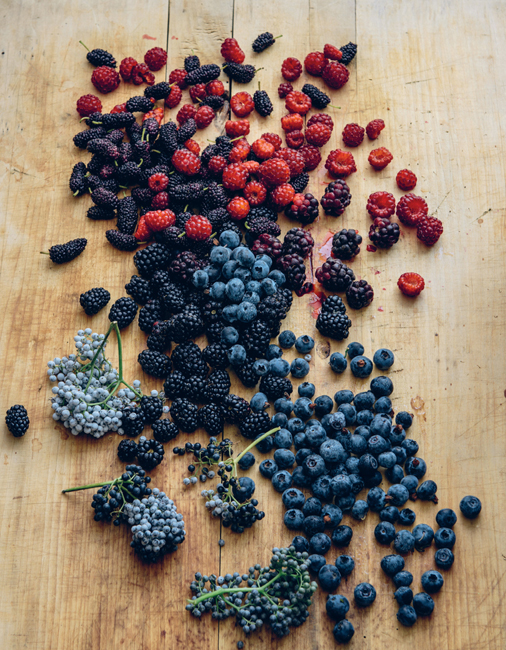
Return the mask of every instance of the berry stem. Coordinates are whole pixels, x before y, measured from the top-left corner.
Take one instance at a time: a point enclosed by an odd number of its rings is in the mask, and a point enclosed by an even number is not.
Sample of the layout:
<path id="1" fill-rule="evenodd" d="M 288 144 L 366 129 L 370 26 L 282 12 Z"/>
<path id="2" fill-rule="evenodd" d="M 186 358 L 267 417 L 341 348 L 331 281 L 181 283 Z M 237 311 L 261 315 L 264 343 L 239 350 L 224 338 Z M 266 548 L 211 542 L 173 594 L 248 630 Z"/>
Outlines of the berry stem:
<path id="1" fill-rule="evenodd" d="M 84 46 L 87 51 L 90 52 L 89 48 L 81 41 L 79 41 L 80 44 Z"/>
<path id="2" fill-rule="evenodd" d="M 115 482 L 113 481 L 108 481 L 110 482 L 105 482 L 92 484 L 81 486 L 69 488 L 62 490 L 62 494 L 63 493 L 88 489 L 97 488 L 103 487 L 107 485 L 111 485 Z"/>
<path id="3" fill-rule="evenodd" d="M 267 437 L 272 434 L 280 430 L 280 427 L 275 427 L 277 428 L 272 429 L 265 433 L 260 437 L 255 440 L 236 457 L 232 462 L 236 465 L 242 457 L 259 443 Z"/>
<path id="4" fill-rule="evenodd" d="M 240 588 L 242 587 L 228 588 L 220 588 L 203 595 L 194 600 L 189 598 L 187 601 L 193 605 L 197 605 L 205 600 L 225 594 L 231 594 L 241 592 L 250 592 L 255 590 L 264 594 L 266 589 L 281 578 L 285 576 L 285 572 L 281 571 L 262 587 L 248 587 Z"/>

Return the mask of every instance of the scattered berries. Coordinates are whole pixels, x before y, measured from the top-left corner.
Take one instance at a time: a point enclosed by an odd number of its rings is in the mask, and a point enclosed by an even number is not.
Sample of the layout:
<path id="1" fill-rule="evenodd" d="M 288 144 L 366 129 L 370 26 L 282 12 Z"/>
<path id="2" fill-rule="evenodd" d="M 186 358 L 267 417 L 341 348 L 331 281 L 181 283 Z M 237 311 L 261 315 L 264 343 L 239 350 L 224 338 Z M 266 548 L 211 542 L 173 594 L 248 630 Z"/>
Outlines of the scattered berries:
<path id="1" fill-rule="evenodd" d="M 177 84 L 182 91 L 187 87 L 186 78 L 188 74 L 187 70 L 181 69 L 176 69 L 171 72 L 169 76 L 169 81 L 168 79 L 170 85 Z"/>
<path id="2" fill-rule="evenodd" d="M 256 111 L 263 117 L 266 117 L 271 114 L 273 110 L 273 106 L 271 101 L 266 91 L 259 90 L 254 93 L 253 100 Z"/>
<path id="3" fill-rule="evenodd" d="M 186 234 L 190 239 L 200 241 L 208 239 L 212 233 L 212 225 L 206 217 L 196 215 L 189 218 L 185 225 L 185 230 Z"/>
<path id="4" fill-rule="evenodd" d="M 232 38 L 226 38 L 221 47 L 221 54 L 225 61 L 239 64 L 243 63 L 245 58 L 245 54 L 240 47 L 236 39 Z"/>
<path id="5" fill-rule="evenodd" d="M 428 205 L 424 199 L 413 194 L 409 193 L 401 197 L 398 202 L 396 210 L 396 214 L 399 220 L 406 226 L 413 227 L 417 225 L 421 218 L 428 215 Z"/>
<path id="6" fill-rule="evenodd" d="M 93 112 L 102 112 L 102 104 L 99 98 L 94 95 L 88 94 L 81 97 L 77 100 L 76 107 L 77 111 L 81 117 L 89 117 Z"/>
<path id="7" fill-rule="evenodd" d="M 407 296 L 411 297 L 415 297 L 419 295 L 424 288 L 425 285 L 423 277 L 416 273 L 412 272 L 408 272 L 401 275 L 398 280 L 397 284 L 402 293 Z"/>
<path id="8" fill-rule="evenodd" d="M 323 80 L 332 88 L 339 89 L 343 87 L 347 82 L 349 78 L 349 70 L 341 63 L 332 60 L 323 70 L 322 75 Z"/>
<path id="9" fill-rule="evenodd" d="M 161 70 L 165 66 L 167 62 L 167 53 L 164 49 L 159 47 L 155 47 L 147 51 L 144 56 L 144 61 L 150 70 L 154 72 Z"/>
<path id="10" fill-rule="evenodd" d="M 344 178 L 357 171 L 355 161 L 353 155 L 349 152 L 337 149 L 330 152 L 326 161 L 325 166 L 331 176 L 335 178 Z"/>
<path id="11" fill-rule="evenodd" d="M 372 219 L 379 218 L 389 218 L 395 213 L 395 199 L 393 195 L 387 192 L 380 191 L 374 193 L 369 196 L 366 207 Z"/>
<path id="12" fill-rule="evenodd" d="M 382 147 L 371 151 L 368 157 L 368 161 L 373 168 L 378 171 L 383 169 L 392 161 L 393 157 L 389 150 L 384 147 Z"/>
<path id="13" fill-rule="evenodd" d="M 418 239 L 428 246 L 435 245 L 443 232 L 443 226 L 441 221 L 435 217 L 431 216 L 422 216 L 418 222 L 417 229 L 417 235 Z"/>
<path id="14" fill-rule="evenodd" d="M 97 48 L 88 52 L 86 56 L 87 60 L 93 65 L 97 67 L 103 66 L 107 66 L 112 68 L 116 68 L 117 63 L 113 56 L 108 52 L 102 49 Z"/>
<path id="15" fill-rule="evenodd" d="M 323 109 L 329 104 L 331 100 L 329 96 L 315 86 L 311 84 L 303 84 L 302 92 L 311 98 L 313 108 Z"/>
<path id="16" fill-rule="evenodd" d="M 313 144 L 308 144 L 303 146 L 299 149 L 299 153 L 302 155 L 304 162 L 304 171 L 307 172 L 314 170 L 320 163 L 322 159 L 320 152 L 318 147 Z M 306 132 L 306 140 L 307 138 L 307 130 Z"/>
<path id="17" fill-rule="evenodd" d="M 398 172 L 396 176 L 396 181 L 399 188 L 404 191 L 410 191 L 414 189 L 417 182 L 417 178 L 415 174 L 407 169 L 405 169 Z"/>
<path id="18" fill-rule="evenodd" d="M 385 122 L 381 119 L 375 119 L 368 123 L 366 127 L 366 132 L 369 139 L 373 140 L 377 139 L 381 131 L 385 128 Z"/>
<path id="19" fill-rule="evenodd" d="M 284 79 L 289 82 L 294 81 L 298 79 L 302 73 L 302 65 L 299 60 L 293 57 L 289 57 L 283 61 L 281 69 L 281 73 Z"/>
<path id="20" fill-rule="evenodd" d="M 362 127 L 357 124 L 353 123 L 345 126 L 342 134 L 342 138 L 345 145 L 349 147 L 355 147 L 359 146 L 362 142 L 364 138 L 365 131 L 363 127 Z"/>
<path id="21" fill-rule="evenodd" d="M 303 145 L 304 141 L 304 135 L 302 131 L 298 130 L 294 130 L 286 134 L 285 139 L 286 137 L 286 143 L 289 148 L 295 149 L 299 149 Z"/>

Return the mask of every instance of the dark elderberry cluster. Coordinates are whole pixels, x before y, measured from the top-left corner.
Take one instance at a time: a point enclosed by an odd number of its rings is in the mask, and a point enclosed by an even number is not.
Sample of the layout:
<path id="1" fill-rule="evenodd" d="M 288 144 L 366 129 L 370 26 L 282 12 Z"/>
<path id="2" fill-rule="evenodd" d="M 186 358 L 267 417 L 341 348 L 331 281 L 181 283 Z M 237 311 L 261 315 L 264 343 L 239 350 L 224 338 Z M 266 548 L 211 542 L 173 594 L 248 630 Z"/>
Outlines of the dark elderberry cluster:
<path id="1" fill-rule="evenodd" d="M 191 475 L 198 471 L 198 477 L 194 475 L 190 478 L 183 479 L 184 485 L 196 484 L 198 480 L 205 483 L 207 479 L 213 479 L 216 474 L 210 467 L 221 464 L 225 457 L 229 458 L 232 454 L 232 441 L 226 438 L 218 443 L 217 438 L 211 437 L 208 446 L 204 447 L 199 443 L 186 442 L 185 447 L 173 447 L 173 454 L 178 455 L 193 454 L 194 460 L 188 467 L 188 471 Z M 222 469 L 217 473 L 222 476 Z M 230 465 L 230 472 L 232 468 Z"/>
<path id="2" fill-rule="evenodd" d="M 135 500 L 151 494 L 151 489 L 147 486 L 151 481 L 151 477 L 147 476 L 145 470 L 138 466 L 132 465 L 128 465 L 120 478 L 116 479 L 110 483 L 102 486 L 93 497 L 91 505 L 95 510 L 94 521 L 103 521 L 109 523 L 113 521 L 114 525 L 119 526 L 122 520 L 125 521 L 122 517 L 123 510 L 126 503 L 131 503 Z"/>

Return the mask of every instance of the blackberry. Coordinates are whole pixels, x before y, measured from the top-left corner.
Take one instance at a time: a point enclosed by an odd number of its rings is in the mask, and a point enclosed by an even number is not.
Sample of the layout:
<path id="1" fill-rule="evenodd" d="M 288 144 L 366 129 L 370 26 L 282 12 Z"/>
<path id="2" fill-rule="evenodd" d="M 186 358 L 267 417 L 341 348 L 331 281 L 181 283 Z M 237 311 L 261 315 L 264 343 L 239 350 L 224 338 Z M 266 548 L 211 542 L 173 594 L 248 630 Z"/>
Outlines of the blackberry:
<path id="1" fill-rule="evenodd" d="M 352 323 L 346 314 L 346 308 L 342 300 L 339 296 L 329 296 L 324 301 L 315 326 L 322 335 L 339 340 L 347 339 L 349 333 L 349 329 Z"/>
<path id="2" fill-rule="evenodd" d="M 124 439 L 119 443 L 117 451 L 117 455 L 120 461 L 125 462 L 130 462 L 134 461 L 137 455 L 137 451 L 138 445 L 134 440 L 130 439 Z"/>
<path id="3" fill-rule="evenodd" d="M 155 195 L 153 191 L 149 188 L 142 188 L 138 187 L 132 189 L 131 194 L 132 198 L 133 198 L 137 205 L 144 206 L 150 205 L 152 200 Z"/>
<path id="4" fill-rule="evenodd" d="M 140 406 L 145 419 L 146 423 L 152 424 L 162 416 L 163 410 L 163 404 L 162 400 L 158 397 L 148 396 L 143 396 L 141 399 Z"/>
<path id="5" fill-rule="evenodd" d="M 199 68 L 200 66 L 200 61 L 198 56 L 194 55 L 189 55 L 191 56 L 187 56 L 184 60 L 184 66 L 185 70 L 189 73 Z"/>
<path id="6" fill-rule="evenodd" d="M 168 322 L 168 335 L 170 339 L 176 343 L 181 343 L 195 338 L 204 332 L 204 322 L 198 308 L 193 305 L 188 305 L 179 313 L 171 317 Z"/>
<path id="7" fill-rule="evenodd" d="M 94 220 L 109 220 L 115 218 L 116 216 L 115 210 L 107 206 L 98 206 L 92 205 L 88 210 L 86 214 L 87 218 Z"/>
<path id="8" fill-rule="evenodd" d="M 139 327 L 144 333 L 150 334 L 153 328 L 155 322 L 162 319 L 162 310 L 160 301 L 156 299 L 152 299 L 147 302 L 146 305 L 142 306 L 139 312 L 139 317 L 138 321 Z"/>
<path id="9" fill-rule="evenodd" d="M 371 304 L 373 300 L 374 294 L 372 287 L 368 284 L 366 280 L 362 279 L 353 282 L 346 291 L 346 295 L 349 307 L 356 310 L 361 309 Z"/>
<path id="10" fill-rule="evenodd" d="M 254 359 L 247 357 L 245 361 L 241 366 L 234 369 L 237 377 L 245 387 L 252 388 L 256 386 L 259 380 L 259 377 L 256 372 L 254 368 Z"/>
<path id="11" fill-rule="evenodd" d="M 130 280 L 131 281 L 124 286 L 126 291 L 139 305 L 144 305 L 153 298 L 153 296 L 149 281 L 139 276 L 133 275 Z"/>
<path id="12" fill-rule="evenodd" d="M 113 68 L 116 68 L 117 63 L 112 54 L 102 49 L 97 48 L 92 50 L 87 53 L 86 57 L 89 62 L 96 67 L 105 66 Z"/>
<path id="13" fill-rule="evenodd" d="M 143 371 L 147 374 L 154 377 L 164 379 L 168 376 L 171 370 L 171 359 L 164 353 L 148 349 L 142 351 L 138 356 L 138 361 L 141 366 Z"/>
<path id="14" fill-rule="evenodd" d="M 203 357 L 210 367 L 223 370 L 228 367 L 229 363 L 227 354 L 228 348 L 220 342 L 218 343 L 210 344 L 202 350 Z"/>
<path id="15" fill-rule="evenodd" d="M 147 98 L 152 98 L 156 100 L 166 99 L 169 95 L 171 90 L 170 84 L 164 81 L 150 86 L 146 87 L 144 91 L 144 96 Z"/>
<path id="16" fill-rule="evenodd" d="M 149 281 L 149 285 L 154 296 L 159 298 L 159 292 L 166 284 L 170 284 L 170 276 L 166 270 L 159 270 L 154 273 L 152 277 Z"/>
<path id="17" fill-rule="evenodd" d="M 234 232 L 239 236 L 239 239 L 241 242 L 243 233 L 237 222 L 232 221 L 231 219 L 226 219 L 228 220 L 224 220 L 221 227 L 221 231 L 230 230 Z"/>
<path id="18" fill-rule="evenodd" d="M 140 275 L 145 278 L 150 279 L 156 271 L 166 268 L 169 262 L 170 258 L 169 250 L 164 246 L 157 243 L 153 243 L 144 249 L 137 252 L 134 256 L 134 263 L 137 268 Z"/>
<path id="19" fill-rule="evenodd" d="M 291 289 L 298 291 L 301 289 L 306 281 L 306 275 L 304 261 L 300 255 L 295 253 L 281 256 L 277 262 L 278 267 L 286 275 L 286 286 Z"/>
<path id="20" fill-rule="evenodd" d="M 227 423 L 238 425 L 243 421 L 245 417 L 251 413 L 251 409 L 247 400 L 234 394 L 229 394 L 222 401 L 221 406 L 225 420 Z"/>
<path id="21" fill-rule="evenodd" d="M 244 347 L 250 356 L 256 358 L 265 358 L 270 341 L 270 328 L 263 320 L 255 320 L 243 331 L 240 338 L 240 342 Z"/>
<path id="22" fill-rule="evenodd" d="M 132 252 L 138 248 L 139 244 L 138 240 L 134 236 L 130 234 L 126 234 L 114 229 L 106 230 L 106 237 L 110 244 L 117 249 L 124 252 Z"/>
<path id="23" fill-rule="evenodd" d="M 314 246 L 314 241 L 310 232 L 302 228 L 295 227 L 289 230 L 286 234 L 284 238 L 282 252 L 283 255 L 288 255 L 297 254 L 305 260 L 310 254 Z"/>
<path id="24" fill-rule="evenodd" d="M 87 244 L 87 238 L 77 238 L 79 239 L 72 240 L 64 244 L 52 246 L 49 250 L 49 254 L 51 261 L 57 264 L 67 263 L 78 257 L 84 250 Z"/>
<path id="25" fill-rule="evenodd" d="M 219 208 L 226 208 L 230 199 L 224 188 L 218 185 L 214 182 L 209 183 L 203 199 L 202 206 L 207 212 Z"/>
<path id="26" fill-rule="evenodd" d="M 340 50 L 342 54 L 342 59 L 341 57 L 340 63 L 347 66 L 352 61 L 355 56 L 357 52 L 357 45 L 351 42 L 348 43 L 348 44 L 341 47 Z"/>
<path id="27" fill-rule="evenodd" d="M 183 373 L 185 377 L 196 376 L 206 377 L 208 372 L 208 367 L 204 360 L 202 353 L 198 345 L 191 341 L 176 346 L 171 357 L 174 368 Z"/>
<path id="28" fill-rule="evenodd" d="M 149 350 L 159 352 L 165 352 L 169 350 L 171 345 L 169 334 L 169 325 L 167 320 L 161 320 L 154 322 L 152 330 L 147 339 L 147 346 Z"/>
<path id="29" fill-rule="evenodd" d="M 126 110 L 131 113 L 139 112 L 146 113 L 152 110 L 154 105 L 150 98 L 143 96 L 135 96 L 128 99 L 126 103 Z"/>
<path id="30" fill-rule="evenodd" d="M 92 129 L 96 128 L 101 126 L 102 114 L 101 112 L 94 112 L 84 120 L 85 124 L 91 128 Z"/>
<path id="31" fill-rule="evenodd" d="M 217 137 L 215 142 L 218 147 L 220 153 L 223 157 L 227 159 L 231 151 L 234 146 L 234 142 L 226 135 L 222 135 Z"/>
<path id="32" fill-rule="evenodd" d="M 288 183 L 294 188 L 296 193 L 303 193 L 307 186 L 309 182 L 309 174 L 306 172 L 302 172 L 302 173 L 289 180 Z"/>
<path id="33" fill-rule="evenodd" d="M 170 196 L 173 201 L 177 201 L 182 205 L 187 205 L 193 202 L 200 201 L 204 193 L 204 187 L 202 183 L 194 180 L 193 182 L 180 184 L 174 187 Z M 177 227 L 183 227 L 180 222 L 176 221 Z M 193 213 L 184 213 L 193 216 Z"/>
<path id="34" fill-rule="evenodd" d="M 290 218 L 300 221 L 302 224 L 307 225 L 314 222 L 317 218 L 319 213 L 319 201 L 310 193 L 306 193 L 304 196 L 304 201 L 300 204 L 295 205 L 294 203 L 289 204 L 285 209 L 285 215 Z"/>
<path id="35" fill-rule="evenodd" d="M 251 247 L 252 252 L 256 255 L 261 255 L 266 254 L 274 260 L 278 260 L 281 256 L 282 246 L 282 242 L 275 237 L 266 233 L 262 233 L 253 243 Z"/>
<path id="36" fill-rule="evenodd" d="M 26 408 L 22 405 L 17 404 L 11 407 L 7 410 L 5 420 L 8 430 L 13 436 L 18 438 L 24 436 L 29 427 L 29 420 Z"/>
<path id="37" fill-rule="evenodd" d="M 179 286 L 171 282 L 170 282 L 163 285 L 158 294 L 164 311 L 167 315 L 181 312 L 185 306 L 185 297 L 183 289 Z"/>
<path id="38" fill-rule="evenodd" d="M 286 397 L 293 392 L 293 387 L 291 382 L 289 379 L 281 377 L 277 377 L 271 374 L 267 374 L 262 377 L 260 381 L 260 392 L 264 393 L 272 402 L 282 397 Z"/>
<path id="39" fill-rule="evenodd" d="M 222 369 L 214 369 L 209 375 L 207 382 L 207 393 L 208 397 L 211 402 L 221 402 L 229 393 L 231 385 L 230 378 L 227 371 Z"/>
<path id="40" fill-rule="evenodd" d="M 124 434 L 134 437 L 140 434 L 143 430 L 146 422 L 144 414 L 140 407 L 127 407 L 122 409 L 121 428 Z"/>
<path id="41" fill-rule="evenodd" d="M 107 305 L 111 297 L 109 292 L 103 288 L 96 287 L 98 288 L 93 288 L 80 295 L 80 304 L 88 316 L 92 316 L 96 314 Z"/>
<path id="42" fill-rule="evenodd" d="M 132 145 L 128 142 L 122 142 L 118 147 L 119 156 L 118 160 L 118 164 L 122 165 L 132 160 L 133 158 L 133 152 Z"/>
<path id="43" fill-rule="evenodd" d="M 87 150 L 91 153 L 100 155 L 106 158 L 116 159 L 119 157 L 119 153 L 117 147 L 114 143 L 109 140 L 105 138 L 97 138 L 89 141 L 87 146 Z"/>
<path id="44" fill-rule="evenodd" d="M 159 419 L 152 424 L 153 438 L 160 443 L 166 443 L 176 438 L 179 433 L 179 429 L 174 423 L 167 419 Z"/>
<path id="45" fill-rule="evenodd" d="M 205 97 L 201 105 L 209 106 L 215 111 L 219 111 L 224 105 L 226 99 L 222 96 L 214 95 L 210 95 Z"/>
<path id="46" fill-rule="evenodd" d="M 206 84 L 218 78 L 220 74 L 220 67 L 215 64 L 207 64 L 189 72 L 185 78 L 185 83 L 188 85 L 194 85 L 202 83 Z"/>
<path id="47" fill-rule="evenodd" d="M 115 129 L 120 129 L 130 127 L 135 123 L 136 119 L 132 113 L 128 112 L 121 112 L 123 113 L 105 114 L 102 115 L 102 126 L 108 130 Z"/>
<path id="48" fill-rule="evenodd" d="M 376 218 L 370 227 L 369 234 L 369 238 L 373 244 L 379 248 L 389 248 L 399 240 L 400 232 L 399 226 L 397 223 L 393 223 L 388 219 L 380 218 Z"/>
<path id="49" fill-rule="evenodd" d="M 143 165 L 148 168 L 152 166 L 151 150 L 151 146 L 149 142 L 145 140 L 137 141 L 133 146 L 134 158 L 139 164 L 139 166 Z"/>
<path id="50" fill-rule="evenodd" d="M 174 422 L 183 432 L 192 433 L 198 428 L 198 407 L 194 404 L 185 398 L 177 398 L 172 403 L 170 410 L 171 417 Z"/>
<path id="51" fill-rule="evenodd" d="M 343 214 L 346 208 L 350 203 L 352 196 L 349 188 L 345 181 L 339 178 L 338 180 L 331 182 L 327 187 L 321 200 L 321 204 L 326 214 L 337 217 Z"/>
<path id="52" fill-rule="evenodd" d="M 257 90 L 253 95 L 253 99 L 256 111 L 262 116 L 266 117 L 271 114 L 273 110 L 273 106 L 271 101 L 266 91 L 261 90 Z"/>
<path id="53" fill-rule="evenodd" d="M 264 410 L 260 412 L 253 412 L 249 414 L 240 422 L 239 427 L 240 432 L 246 439 L 253 439 L 266 432 L 272 427 L 270 417 Z"/>
<path id="54" fill-rule="evenodd" d="M 224 323 L 217 322 L 206 326 L 206 331 L 205 331 L 208 342 L 212 344 L 221 342 L 221 335 L 225 325 Z"/>
<path id="55" fill-rule="evenodd" d="M 119 200 L 117 212 L 117 230 L 126 234 L 133 235 L 137 226 L 138 216 L 138 207 L 134 200 L 130 195 Z"/>
<path id="56" fill-rule="evenodd" d="M 343 292 L 347 290 L 355 279 L 355 275 L 351 269 L 343 263 L 336 259 L 329 257 L 323 265 L 316 270 L 316 277 L 323 287 L 329 291 L 339 292 Z"/>
<path id="57" fill-rule="evenodd" d="M 259 35 L 254 41 L 252 45 L 253 52 L 259 53 L 263 51 L 274 44 L 275 40 L 272 33 L 266 32 Z"/>
<path id="58" fill-rule="evenodd" d="M 97 205 L 102 206 L 107 206 L 116 210 L 118 206 L 119 201 L 116 195 L 112 192 L 108 190 L 103 187 L 99 187 L 91 192 L 91 197 L 92 201 Z"/>
<path id="59" fill-rule="evenodd" d="M 185 123 L 181 125 L 177 132 L 177 140 L 179 144 L 184 144 L 187 140 L 192 138 L 195 134 L 197 130 L 197 126 L 195 121 L 193 118 L 189 118 Z"/>
<path id="60" fill-rule="evenodd" d="M 178 370 L 174 370 L 167 378 L 164 384 L 164 393 L 167 398 L 173 400 L 184 395 L 186 378 L 183 373 Z"/>
<path id="61" fill-rule="evenodd" d="M 203 428 L 209 436 L 218 436 L 223 433 L 224 423 L 224 417 L 221 408 L 215 404 L 208 404 L 200 408 L 197 415 L 199 426 Z"/>
<path id="62" fill-rule="evenodd" d="M 159 442 L 153 439 L 149 440 L 142 435 L 137 446 L 137 456 L 139 465 L 144 469 L 148 471 L 152 470 L 162 462 L 164 455 L 164 448 Z"/>
<path id="63" fill-rule="evenodd" d="M 169 265 L 168 270 L 172 278 L 181 282 L 190 282 L 195 271 L 201 269 L 206 263 L 202 260 L 198 259 L 194 253 L 189 251 L 183 251 L 182 253 L 178 254 L 174 260 Z"/>
<path id="64" fill-rule="evenodd" d="M 277 223 L 265 217 L 257 217 L 249 218 L 246 223 L 247 235 L 253 241 L 259 237 L 263 232 L 274 237 L 278 237 L 281 233 L 281 228 Z"/>
<path id="65" fill-rule="evenodd" d="M 212 157 L 216 156 L 221 154 L 220 148 L 214 143 L 207 145 L 201 154 L 201 160 L 202 164 L 207 166 Z"/>
<path id="66" fill-rule="evenodd" d="M 228 220 L 228 213 L 225 208 L 216 208 L 204 214 L 211 224 L 213 232 L 218 232 L 216 233 L 221 234 L 223 227 L 224 220 Z"/>
<path id="67" fill-rule="evenodd" d="M 111 178 L 106 180 L 99 179 L 100 183 L 100 188 L 109 192 L 115 196 L 119 191 L 119 184 L 117 180 Z M 116 205 L 117 208 L 117 204 Z"/>
<path id="68" fill-rule="evenodd" d="M 82 162 L 78 162 L 73 168 L 69 182 L 69 187 L 72 192 L 74 196 L 81 195 L 87 192 L 87 184 L 85 176 L 87 172 L 86 165 Z"/>
<path id="69" fill-rule="evenodd" d="M 155 238 L 157 242 L 163 245 L 167 248 L 172 252 L 180 252 L 183 247 L 184 230 L 182 230 L 175 226 L 170 226 L 163 230 L 155 233 Z M 179 237 L 179 235 L 183 235 L 183 237 Z"/>
<path id="70" fill-rule="evenodd" d="M 264 206 L 259 206 L 251 209 L 248 215 L 248 222 L 254 219 L 259 218 L 264 218 L 275 223 L 278 219 L 278 213 L 271 208 Z"/>
<path id="71" fill-rule="evenodd" d="M 225 73 L 231 79 L 237 83 L 245 84 L 251 82 L 256 74 L 256 70 L 254 66 L 227 62 L 228 63 L 223 64 L 223 69 Z"/>
<path id="72" fill-rule="evenodd" d="M 121 297 L 111 307 L 108 317 L 111 322 L 117 321 L 119 329 L 123 329 L 132 323 L 136 316 L 138 307 L 132 298 L 126 297 Z"/>
<path id="73" fill-rule="evenodd" d="M 136 162 L 130 161 L 121 165 L 117 170 L 117 179 L 121 186 L 127 187 L 138 183 L 140 179 L 141 172 Z M 133 197 L 127 197 L 130 198 L 135 201 Z"/>
<path id="74" fill-rule="evenodd" d="M 78 133 L 74 136 L 73 141 L 75 146 L 82 149 L 86 149 L 88 142 L 93 139 L 106 136 L 107 130 L 100 126 L 94 129 L 89 129 L 82 131 Z"/>
<path id="75" fill-rule="evenodd" d="M 159 134 L 159 140 L 163 146 L 164 150 L 170 155 L 176 151 L 177 147 L 177 126 L 175 122 L 169 122 L 164 124 L 160 127 Z"/>
<path id="76" fill-rule="evenodd" d="M 308 96 L 309 96 L 312 102 L 312 107 L 320 110 L 325 109 L 331 100 L 329 96 L 315 86 L 311 84 L 307 83 L 302 88 L 302 92 Z"/>
<path id="77" fill-rule="evenodd" d="M 344 229 L 333 235 L 332 243 L 332 256 L 341 260 L 350 260 L 360 253 L 360 245 L 362 242 L 362 237 L 353 229 Z"/>
<path id="78" fill-rule="evenodd" d="M 285 319 L 287 314 L 287 307 L 285 302 L 278 291 L 275 295 L 265 297 L 257 306 L 257 311 L 258 317 L 268 325 L 270 329 L 270 337 L 272 338 L 277 335 L 277 332 L 280 326 L 281 321 Z"/>
<path id="79" fill-rule="evenodd" d="M 112 131 L 111 131 L 106 134 L 105 138 L 109 140 L 119 147 L 119 146 L 123 141 L 124 136 L 124 132 L 120 129 L 116 129 Z M 118 157 L 119 155 L 119 148 L 118 150 Z"/>
<path id="80" fill-rule="evenodd" d="M 208 401 L 207 384 L 206 378 L 193 376 L 186 379 L 184 389 L 184 397 L 194 403 L 204 403 Z"/>

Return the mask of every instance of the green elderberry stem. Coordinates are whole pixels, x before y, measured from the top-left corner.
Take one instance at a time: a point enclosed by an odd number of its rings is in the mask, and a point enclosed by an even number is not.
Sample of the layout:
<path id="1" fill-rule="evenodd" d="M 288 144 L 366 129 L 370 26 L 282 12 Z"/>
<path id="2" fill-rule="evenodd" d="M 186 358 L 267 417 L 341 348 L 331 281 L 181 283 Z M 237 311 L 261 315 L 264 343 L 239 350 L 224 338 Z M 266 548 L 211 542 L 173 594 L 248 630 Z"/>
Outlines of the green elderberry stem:
<path id="1" fill-rule="evenodd" d="M 103 487 L 107 485 L 111 485 L 115 482 L 113 481 L 108 481 L 110 482 L 105 482 L 86 485 L 82 486 L 74 487 L 62 490 L 62 493 L 64 493 L 82 490 Z"/>
<path id="2" fill-rule="evenodd" d="M 84 46 L 87 51 L 90 52 L 89 48 L 81 41 L 79 41 L 80 44 Z"/>
<path id="3" fill-rule="evenodd" d="M 260 593 L 264 593 L 269 586 L 281 578 L 285 576 L 285 573 L 281 571 L 262 587 L 250 587 L 221 588 L 203 595 L 194 600 L 188 598 L 188 602 L 193 605 L 197 605 L 205 600 L 225 594 L 231 594 L 241 592 L 248 592 L 257 591 Z"/>
<path id="4" fill-rule="evenodd" d="M 282 37 L 284 35 L 280 35 L 276 37 L 274 37 L 274 41 L 275 40 Z"/>
<path id="5" fill-rule="evenodd" d="M 280 430 L 280 427 L 275 427 L 277 428 L 272 429 L 265 433 L 261 436 L 253 441 L 250 445 L 239 454 L 233 461 L 234 464 L 237 464 L 242 457 L 249 451 L 268 436 Z"/>

